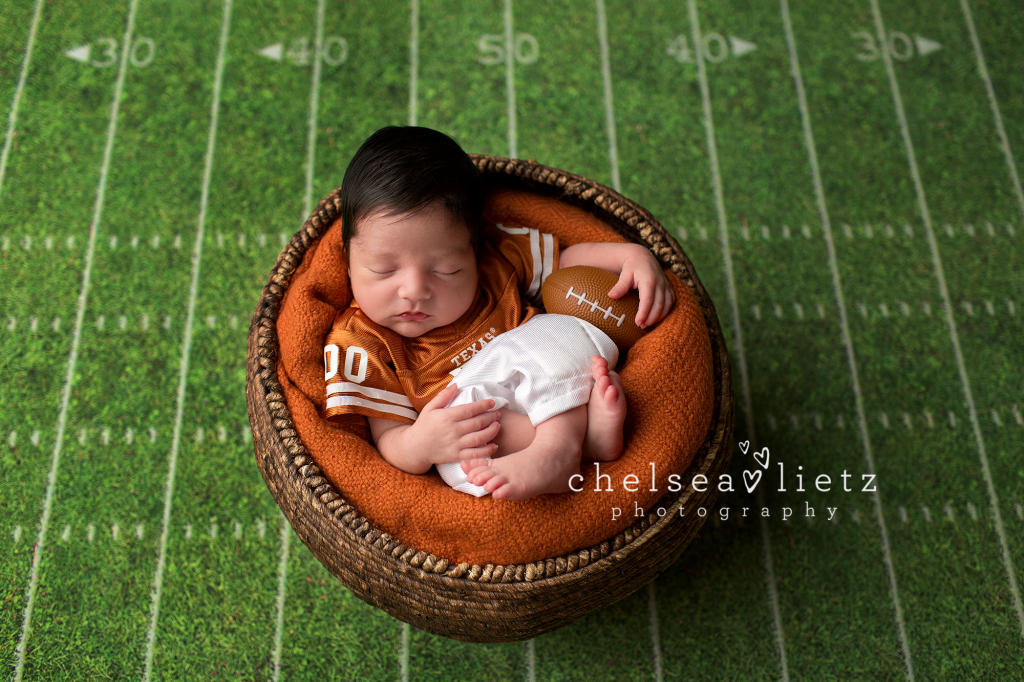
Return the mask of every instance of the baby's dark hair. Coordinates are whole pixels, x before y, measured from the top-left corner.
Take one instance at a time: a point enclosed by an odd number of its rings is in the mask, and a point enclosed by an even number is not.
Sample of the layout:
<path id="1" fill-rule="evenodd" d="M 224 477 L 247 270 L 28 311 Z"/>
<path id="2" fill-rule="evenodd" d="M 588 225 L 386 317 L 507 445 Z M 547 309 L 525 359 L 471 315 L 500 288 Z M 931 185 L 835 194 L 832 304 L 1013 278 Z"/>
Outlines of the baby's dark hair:
<path id="1" fill-rule="evenodd" d="M 427 128 L 410 126 L 402 127 L 390 126 L 378 130 L 363 143 L 350 162 L 343 179 L 341 193 L 342 239 L 347 257 L 350 242 L 357 234 L 358 221 L 386 209 L 388 216 L 419 211 L 434 203 L 442 205 L 451 223 L 463 223 L 469 231 L 471 245 L 478 256 L 484 242 L 483 219 L 484 186 L 477 168 L 455 140 L 443 133 Z"/>

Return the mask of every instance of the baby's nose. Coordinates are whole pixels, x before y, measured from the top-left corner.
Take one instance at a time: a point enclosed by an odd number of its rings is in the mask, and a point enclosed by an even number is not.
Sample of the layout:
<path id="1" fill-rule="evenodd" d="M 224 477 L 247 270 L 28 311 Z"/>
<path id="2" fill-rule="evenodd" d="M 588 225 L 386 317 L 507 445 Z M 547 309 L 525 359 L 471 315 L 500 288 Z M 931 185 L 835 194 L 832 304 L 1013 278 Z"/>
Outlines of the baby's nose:
<path id="1" fill-rule="evenodd" d="M 417 301 L 428 298 L 430 294 L 430 289 L 427 277 L 420 273 L 412 272 L 403 278 L 398 294 L 401 298 L 414 301 Z"/>

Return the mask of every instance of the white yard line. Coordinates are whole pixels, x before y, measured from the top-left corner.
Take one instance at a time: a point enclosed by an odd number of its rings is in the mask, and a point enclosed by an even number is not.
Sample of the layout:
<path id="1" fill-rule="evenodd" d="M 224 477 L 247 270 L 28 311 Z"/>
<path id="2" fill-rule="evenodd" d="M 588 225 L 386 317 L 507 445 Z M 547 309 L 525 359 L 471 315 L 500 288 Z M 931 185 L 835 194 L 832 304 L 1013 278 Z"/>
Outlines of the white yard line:
<path id="1" fill-rule="evenodd" d="M 696 57 L 702 100 L 703 111 L 715 203 L 719 225 L 731 312 L 735 330 L 735 348 L 738 356 L 742 393 L 747 430 L 751 443 L 757 443 L 750 389 L 738 304 L 727 226 L 717 148 L 706 70 L 701 46 L 702 42 L 695 0 L 687 0 L 691 29 L 691 39 Z M 762 516 L 759 521 L 763 544 L 765 576 L 770 608 L 775 626 L 776 644 L 783 682 L 789 682 L 788 666 L 785 650 L 784 633 L 778 603 L 778 596 L 774 574 L 767 523 Z M 763 507 L 763 490 L 758 486 L 758 504 Z"/>
<path id="2" fill-rule="evenodd" d="M 278 580 L 278 590 L 276 604 L 274 649 L 272 661 L 273 665 L 273 681 L 278 682 L 280 678 L 283 637 L 283 628 L 287 573 L 287 566 L 289 557 L 290 529 L 289 523 L 282 513 L 281 518 L 279 573 Z"/>
<path id="3" fill-rule="evenodd" d="M 409 649 L 410 627 L 408 623 L 402 622 L 402 640 L 401 647 L 400 670 L 401 678 L 402 682 L 408 682 L 409 678 Z"/>
<path id="4" fill-rule="evenodd" d="M 325 0 L 318 0 L 316 23 L 315 58 L 311 85 L 309 117 L 308 121 L 309 131 L 307 139 L 307 165 L 306 192 L 304 203 L 303 222 L 308 217 L 314 206 L 312 191 L 314 175 L 317 116 L 320 80 L 321 47 L 323 43 L 323 29 L 325 9 Z M 289 524 L 283 513 L 279 513 L 282 523 L 281 556 L 279 564 L 279 588 L 277 598 L 277 613 L 276 617 L 273 656 L 273 680 L 277 682 L 280 678 L 281 661 L 283 641 L 283 618 L 286 595 L 287 575 L 290 536 L 288 532 Z"/>
<path id="5" fill-rule="evenodd" d="M 604 96 L 604 102 L 609 151 L 609 161 L 611 169 L 613 187 L 617 192 L 621 192 L 619 165 L 615 132 L 615 124 L 610 63 L 610 57 L 607 33 L 607 22 L 604 0 L 596 0 L 596 4 Z M 651 640 L 655 682 L 661 682 L 663 678 L 660 642 L 660 628 L 655 593 L 655 580 L 647 584 L 649 624 L 649 631 Z M 531 657 L 530 661 L 531 671 L 533 663 Z"/>
<path id="6" fill-rule="evenodd" d="M 417 126 L 417 107 L 419 56 L 419 0 L 411 0 L 410 6 L 411 22 L 410 45 L 410 80 L 409 103 L 409 126 Z M 400 660 L 400 678 L 402 682 L 408 682 L 409 676 L 409 645 L 410 627 L 408 623 L 402 622 Z"/>
<path id="7" fill-rule="evenodd" d="M 785 639 L 780 610 L 776 579 L 774 573 L 769 531 L 766 518 L 760 517 L 759 523 L 762 539 L 762 550 L 767 590 L 776 636 L 776 645 L 779 655 L 780 672 L 782 676 L 783 682 L 789 682 L 788 664 L 785 651 Z M 763 490 L 759 486 L 756 499 L 758 506 L 765 509 L 765 498 Z M 752 417 L 747 417 L 747 426 L 751 429 L 750 433 L 751 443 L 757 443 L 752 427 L 754 423 Z"/>
<path id="8" fill-rule="evenodd" d="M 20 682 L 23 675 L 26 648 L 31 628 L 31 619 L 39 578 L 39 568 L 51 513 L 63 439 L 81 336 L 91 277 L 91 271 L 98 229 L 102 213 L 106 185 L 116 130 L 125 74 L 138 0 L 131 0 L 122 47 L 122 51 L 112 104 L 93 215 L 89 229 L 89 239 L 86 251 L 83 277 L 78 301 L 73 338 L 63 387 L 54 448 L 38 534 L 34 549 L 30 581 L 21 634 L 16 651 L 15 682 Z"/>
<path id="9" fill-rule="evenodd" d="M 31 25 L 25 54 L 19 79 L 11 106 L 3 150 L 0 154 L 0 197 L 2 197 L 3 180 L 5 175 L 6 167 L 16 128 L 17 114 L 28 73 L 35 39 L 40 18 L 43 1 L 37 0 Z"/>
<path id="10" fill-rule="evenodd" d="M 976 409 L 960 345 L 954 314 L 945 280 L 943 267 L 931 223 L 931 219 L 923 186 L 919 173 L 914 149 L 903 107 L 901 94 L 888 50 L 881 50 L 890 84 L 916 194 L 926 233 L 940 293 L 945 307 L 947 325 L 968 410 L 984 479 L 992 508 L 994 526 L 999 539 L 1002 556 L 1016 613 L 1021 627 L 1021 635 L 1024 639 L 1024 609 L 1002 520 L 998 498 L 991 475 Z M 878 38 L 884 42 L 885 30 L 877 0 L 870 0 Z"/>
<path id="11" fill-rule="evenodd" d="M 621 192 L 614 113 L 613 98 L 605 5 L 604 0 L 596 0 L 604 98 L 604 102 L 610 161 L 612 173 L 612 185 L 617 192 Z"/>
<path id="12" fill-rule="evenodd" d="M 409 126 L 417 126 L 417 113 L 418 101 L 417 97 L 418 87 L 419 51 L 419 0 L 411 0 L 410 7 L 411 22 L 410 45 L 410 78 L 409 101 Z"/>
<path id="13" fill-rule="evenodd" d="M 863 397 L 859 382 L 859 374 L 847 317 L 845 302 L 836 256 L 829 215 L 826 204 L 807 103 L 794 37 L 787 0 L 780 0 L 789 54 L 798 97 L 803 130 L 811 168 L 814 189 L 828 252 L 830 270 L 839 311 L 840 324 L 852 382 L 864 455 L 868 472 L 872 476 L 876 474 L 870 437 L 864 410 Z M 876 487 L 873 497 L 881 538 L 881 544 L 895 615 L 897 628 L 906 668 L 907 679 L 912 682 L 914 678 L 912 659 L 897 585 L 895 569 L 885 520 L 879 494 Z"/>
<path id="14" fill-rule="evenodd" d="M 979 74 L 985 85 L 993 114 L 1002 150 L 1005 156 L 1012 183 L 1018 200 L 1023 220 L 1024 220 L 1024 195 L 1012 152 L 1004 126 L 993 86 L 985 62 L 981 45 L 971 11 L 967 0 L 961 0 L 961 4 L 968 27 L 978 64 Z"/>
<path id="15" fill-rule="evenodd" d="M 204 237 L 206 213 L 211 179 L 227 41 L 231 11 L 231 0 L 224 0 L 222 23 L 216 68 L 201 193 L 201 199 L 192 258 L 192 270 L 180 366 L 175 417 L 165 490 L 162 528 L 159 543 L 158 558 L 152 591 L 150 621 L 147 633 L 144 673 L 144 681 L 148 682 L 151 676 L 164 568 L 172 507 L 177 458 L 180 443 L 197 294 Z"/>
<path id="16" fill-rule="evenodd" d="M 324 14 L 325 10 L 325 0 L 318 0 L 317 9 L 312 76 L 308 125 L 306 183 L 304 203 L 305 210 L 301 220 L 306 221 L 314 206 L 313 197 L 313 185 L 315 169 L 315 155 L 317 128 L 317 118 L 322 56 Z"/>
<path id="17" fill-rule="evenodd" d="M 516 98 L 514 74 L 515 48 L 513 34 L 512 0 L 505 0 L 503 16 L 504 22 L 505 54 L 506 78 L 508 129 L 509 155 L 511 159 L 518 157 L 517 139 Z"/>
<path id="18" fill-rule="evenodd" d="M 653 664 L 654 682 L 663 682 L 663 671 L 660 642 L 660 632 L 655 591 L 656 587 L 655 585 L 656 581 L 652 580 L 647 586 L 649 621 L 649 627 L 653 656 Z"/>

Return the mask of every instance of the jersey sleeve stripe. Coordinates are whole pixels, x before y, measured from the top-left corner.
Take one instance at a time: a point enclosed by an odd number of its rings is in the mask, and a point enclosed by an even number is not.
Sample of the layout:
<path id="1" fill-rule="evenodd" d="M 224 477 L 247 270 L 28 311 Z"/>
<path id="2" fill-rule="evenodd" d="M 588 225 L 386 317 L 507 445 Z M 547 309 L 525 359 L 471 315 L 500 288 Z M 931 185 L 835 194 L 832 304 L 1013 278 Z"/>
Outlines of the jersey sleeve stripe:
<path id="1" fill-rule="evenodd" d="M 551 273 L 553 269 L 554 251 L 553 236 L 548 233 L 543 233 L 543 265 L 541 275 L 540 287 Z"/>
<path id="2" fill-rule="evenodd" d="M 348 396 L 335 396 L 327 399 L 327 409 L 344 406 L 350 406 L 361 407 L 385 413 L 398 415 L 404 417 L 414 420 L 418 418 L 418 413 L 414 410 L 382 403 L 373 402 L 356 397 Z"/>
<path id="3" fill-rule="evenodd" d="M 543 282 L 553 269 L 553 254 L 554 248 L 552 234 L 542 233 L 538 229 L 524 227 L 512 228 L 499 224 L 494 224 L 498 228 L 509 235 L 529 235 L 530 240 L 532 279 L 524 297 L 533 301 L 539 300 L 539 295 Z M 543 250 L 541 240 L 543 238 Z"/>
<path id="4" fill-rule="evenodd" d="M 334 393 L 359 393 L 367 397 L 380 400 L 385 400 L 398 405 L 409 407 L 413 407 L 410 400 L 406 395 L 381 389 L 377 389 L 349 382 L 339 382 L 328 385 L 326 390 L 328 396 Z"/>
<path id="5" fill-rule="evenodd" d="M 495 224 L 495 226 L 504 232 L 508 234 L 529 234 L 530 228 L 523 227 L 517 228 L 512 228 L 506 227 L 501 224 Z"/>
<path id="6" fill-rule="evenodd" d="M 532 278 L 531 283 L 526 293 L 526 298 L 530 299 L 534 299 L 540 291 L 542 263 L 540 244 L 540 234 L 538 230 L 528 228 L 529 232 L 532 261 Z"/>

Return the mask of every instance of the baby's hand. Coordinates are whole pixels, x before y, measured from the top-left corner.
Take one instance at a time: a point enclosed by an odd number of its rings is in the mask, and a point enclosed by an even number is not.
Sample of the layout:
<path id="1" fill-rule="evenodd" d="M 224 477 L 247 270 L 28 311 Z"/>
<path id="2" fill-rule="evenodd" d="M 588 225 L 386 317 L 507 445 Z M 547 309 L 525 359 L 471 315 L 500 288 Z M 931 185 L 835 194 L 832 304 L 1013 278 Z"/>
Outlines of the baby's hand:
<path id="1" fill-rule="evenodd" d="M 457 462 L 467 459 L 490 457 L 497 449 L 497 445 L 492 443 L 500 428 L 499 411 L 487 412 L 496 404 L 490 399 L 449 408 L 445 407 L 457 394 L 457 385 L 453 382 L 426 404 L 416 420 L 411 426 L 407 435 L 421 445 L 427 461 L 432 464 Z"/>
<path id="2" fill-rule="evenodd" d="M 618 282 L 608 293 L 609 298 L 617 299 L 624 295 L 631 289 L 639 289 L 640 303 L 635 321 L 638 326 L 645 328 L 657 323 L 667 315 L 675 301 L 675 295 L 654 255 L 643 246 L 633 244 L 629 254 L 623 263 Z"/>

